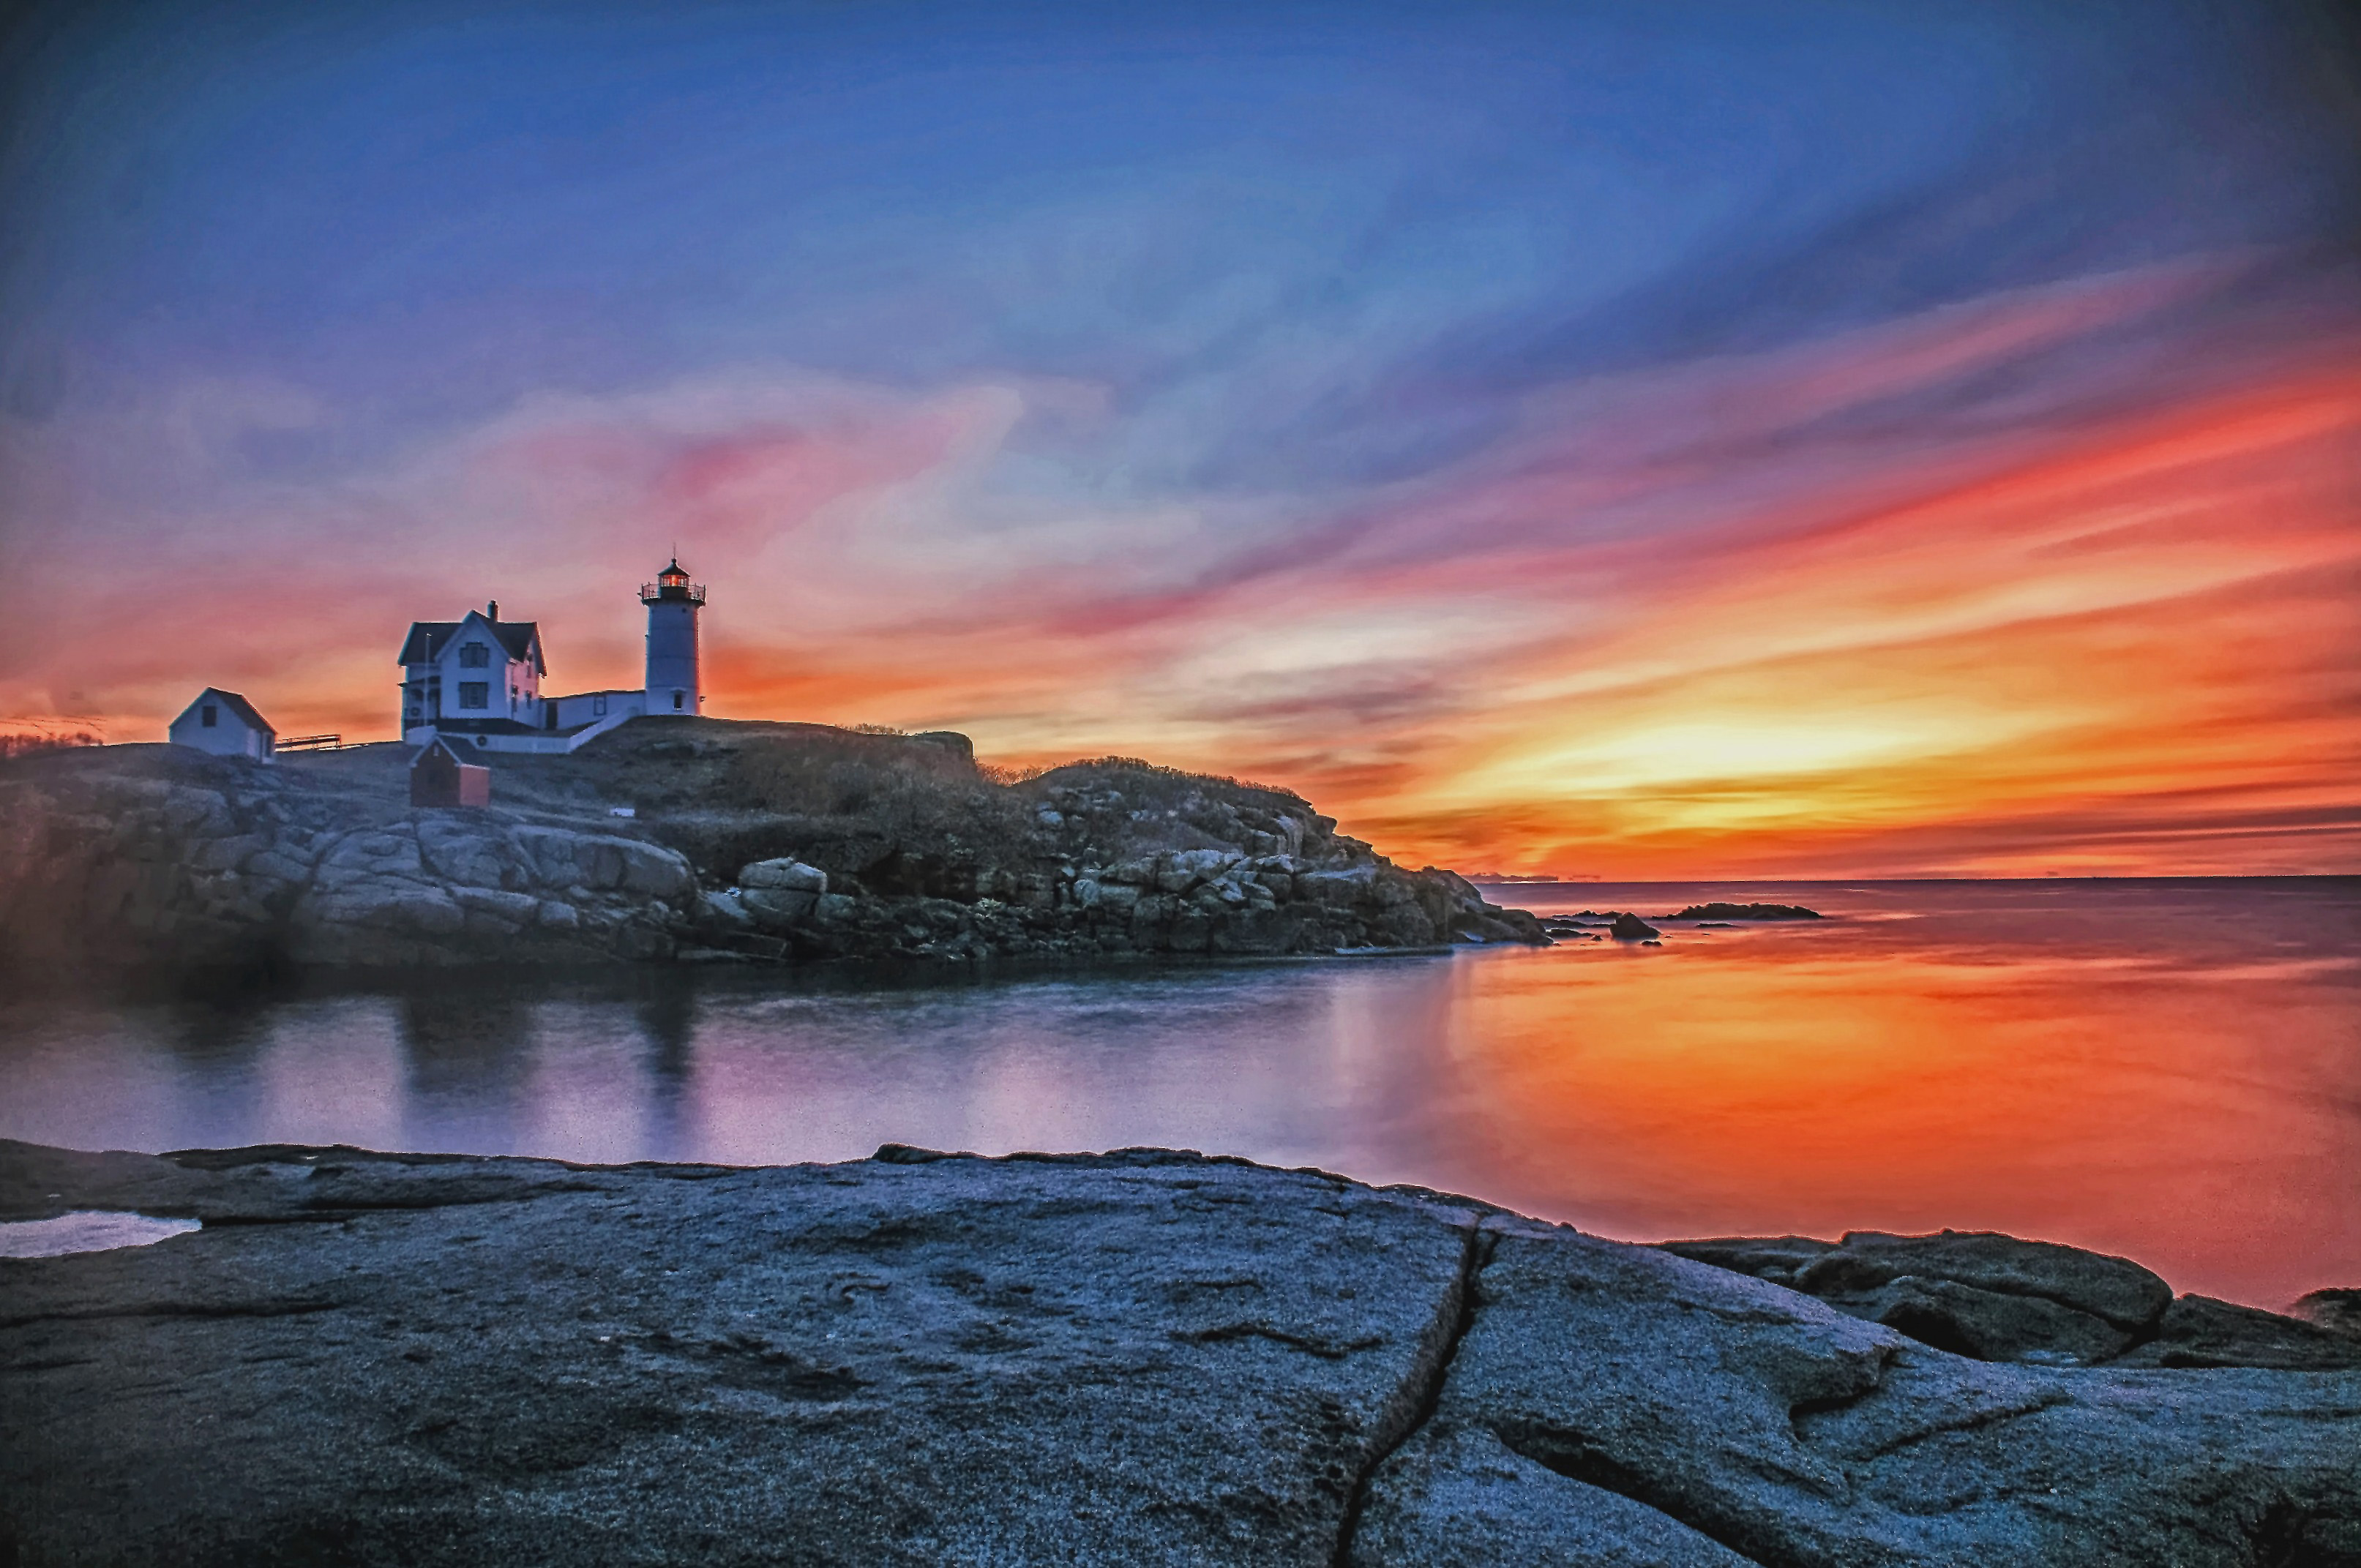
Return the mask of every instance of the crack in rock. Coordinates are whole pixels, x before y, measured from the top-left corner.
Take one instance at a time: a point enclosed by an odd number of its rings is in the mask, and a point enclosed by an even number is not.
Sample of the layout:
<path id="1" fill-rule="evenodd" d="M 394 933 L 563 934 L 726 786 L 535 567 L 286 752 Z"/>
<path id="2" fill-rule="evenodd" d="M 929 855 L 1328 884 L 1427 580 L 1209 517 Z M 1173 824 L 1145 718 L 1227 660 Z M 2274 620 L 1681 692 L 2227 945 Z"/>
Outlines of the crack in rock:
<path id="1" fill-rule="evenodd" d="M 2042 1390 L 2025 1403 L 2002 1406 L 1902 1434 L 1851 1456 L 1861 1462 L 1872 1462 L 1944 1435 L 1975 1432 L 2073 1402 L 2064 1390 Z"/>
<path id="2" fill-rule="evenodd" d="M 1386 1343 L 1382 1335 L 1365 1336 L 1349 1341 L 1334 1342 L 1304 1336 L 1259 1322 L 1236 1322 L 1202 1329 L 1171 1332 L 1174 1340 L 1193 1343 L 1210 1343 L 1260 1337 L 1286 1347 L 1328 1360 L 1339 1360 L 1353 1353 L 1377 1347 Z"/>
<path id="3" fill-rule="evenodd" d="M 324 1299 L 289 1299 L 274 1300 L 212 1302 L 138 1302 L 0 1317 L 0 1329 L 14 1329 L 42 1321 L 70 1321 L 139 1318 L 189 1318 L 201 1319 L 275 1318 L 340 1310 L 346 1303 Z"/>
<path id="4" fill-rule="evenodd" d="M 1819 1568 L 1815 1563 L 1784 1549 L 1780 1542 L 1762 1540 L 1735 1522 L 1701 1512 L 1653 1477 L 1619 1459 L 1603 1445 L 1577 1431 L 1512 1424 L 1494 1427 L 1494 1435 L 1513 1453 L 1566 1478 L 1606 1491 L 1651 1509 L 1762 1568 Z"/>
<path id="5" fill-rule="evenodd" d="M 1405 1378 L 1378 1414 L 1364 1460 L 1354 1475 L 1331 1559 L 1331 1568 L 1351 1568 L 1355 1541 L 1374 1475 L 1437 1411 L 1453 1361 L 1473 1325 L 1478 1306 L 1478 1278 L 1493 1255 L 1499 1237 L 1480 1218 L 1465 1228 L 1462 1255 L 1456 1272 L 1437 1304 L 1436 1312 L 1421 1339 Z"/>

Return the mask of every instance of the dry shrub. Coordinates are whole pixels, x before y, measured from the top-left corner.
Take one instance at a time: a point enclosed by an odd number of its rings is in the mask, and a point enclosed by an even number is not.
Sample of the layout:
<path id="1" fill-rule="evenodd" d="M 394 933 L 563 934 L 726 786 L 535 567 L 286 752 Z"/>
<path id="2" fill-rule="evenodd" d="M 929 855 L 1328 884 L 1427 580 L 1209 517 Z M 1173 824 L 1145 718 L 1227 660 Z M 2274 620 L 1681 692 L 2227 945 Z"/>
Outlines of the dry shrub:
<path id="1" fill-rule="evenodd" d="M 1310 803 L 1293 790 L 1224 776 L 1193 772 L 1134 758 L 1113 755 L 1077 761 L 1029 772 L 1026 782 L 1041 781 L 1046 786 L 1109 784 L 1126 795 L 1165 805 L 1210 792 L 1217 795 L 1235 791 L 1229 797 L 1276 810 L 1311 812 Z"/>
<path id="2" fill-rule="evenodd" d="M 51 751 L 104 745 L 104 729 L 93 718 L 0 718 L 0 759 Z"/>
<path id="3" fill-rule="evenodd" d="M 726 801 L 739 808 L 809 820 L 834 831 L 874 835 L 926 851 L 956 845 L 981 850 L 1014 850 L 1024 841 L 1027 807 L 976 767 L 971 757 L 947 745 L 870 730 L 827 736 L 758 740 L 744 745 L 731 760 L 721 788 Z"/>

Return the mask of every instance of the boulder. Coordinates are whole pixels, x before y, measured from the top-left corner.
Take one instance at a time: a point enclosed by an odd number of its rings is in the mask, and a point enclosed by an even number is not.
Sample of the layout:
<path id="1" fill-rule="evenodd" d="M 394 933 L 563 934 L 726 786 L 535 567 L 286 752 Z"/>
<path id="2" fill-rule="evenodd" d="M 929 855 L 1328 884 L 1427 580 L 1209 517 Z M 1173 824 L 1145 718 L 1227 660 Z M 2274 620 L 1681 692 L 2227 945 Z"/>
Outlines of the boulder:
<path id="1" fill-rule="evenodd" d="M 698 906 L 708 924 L 717 923 L 724 927 L 743 927 L 752 925 L 754 916 L 744 902 L 742 894 L 735 891 L 719 892 L 708 890 L 701 893 Z"/>
<path id="2" fill-rule="evenodd" d="M 1642 941 L 1657 938 L 1662 934 L 1658 929 L 1631 913 L 1619 913 L 1614 916 L 1609 934 L 1616 940 Z"/>
<path id="3" fill-rule="evenodd" d="M 1273 956 L 1301 950 L 1306 945 L 1304 917 L 1301 913 L 1270 907 L 1249 906 L 1226 914 L 1214 922 L 1208 940 L 1211 950 L 1219 953 Z"/>
<path id="4" fill-rule="evenodd" d="M 2361 1288 L 2330 1288 L 2312 1291 L 2299 1299 L 2290 1309 L 2290 1315 L 2333 1332 L 2361 1340 Z"/>
<path id="5" fill-rule="evenodd" d="M 2261 1367 L 2290 1371 L 2361 1370 L 2361 1341 L 2334 1332 L 2312 1322 L 2191 1293 L 2177 1299 L 2164 1313 L 2153 1338 L 2123 1356 L 2120 1365 L 2178 1367 Z"/>
<path id="6" fill-rule="evenodd" d="M 1347 869 L 1313 871 L 1301 873 L 1293 878 L 1293 892 L 1298 900 L 1343 909 L 1373 900 L 1378 869 L 1370 865 Z"/>
<path id="7" fill-rule="evenodd" d="M 1892 1328 L 1927 1344 L 1983 1361 L 2024 1361 L 2067 1365 L 2094 1364 L 2120 1354 L 2135 1343 L 2135 1332 L 2042 1296 L 1989 1290 L 1945 1278 L 1902 1276 L 1861 1297 L 1839 1292 L 1822 1294 L 1850 1312 Z"/>
<path id="8" fill-rule="evenodd" d="M 2051 1243 L 2027 1241 L 1998 1234 L 1947 1231 L 1927 1236 L 1870 1232 L 1852 1232 L 1795 1275 L 1795 1288 L 1825 1299 L 1872 1293 L 1904 1277 L 1956 1282 L 1993 1294 L 2044 1299 L 2127 1331 L 2144 1331 L 2155 1324 L 2173 1298 L 2169 1286 L 2151 1271 L 2129 1260 Z"/>
<path id="9" fill-rule="evenodd" d="M 1218 876 L 1245 859 L 1244 854 L 1233 850 L 1200 849 L 1174 852 L 1165 857 L 1158 873 L 1156 885 L 1163 892 L 1178 894 L 1187 893 L 1202 883 Z"/>
<path id="10" fill-rule="evenodd" d="M 778 858 L 750 863 L 740 869 L 737 883 L 743 889 L 757 889 L 821 894 L 829 891 L 827 872 L 791 858 Z"/>
<path id="11" fill-rule="evenodd" d="M 802 920 L 813 913 L 821 894 L 809 891 L 771 887 L 755 887 L 741 890 L 739 896 L 743 908 L 760 924 L 769 927 L 790 925 Z"/>
<path id="12" fill-rule="evenodd" d="M 1937 1348 L 1985 1361 L 2186 1367 L 2251 1367 L 2290 1371 L 2361 1368 L 2361 1343 L 2317 1323 L 2194 1295 L 2175 1298 L 2165 1280 L 2128 1259 L 1990 1233 L 1948 1232 L 1920 1236 L 1854 1232 L 1834 1244 L 1803 1237 L 1728 1238 L 1661 1244 L 1678 1255 L 1806 1291 L 1847 1313 L 1885 1325 Z M 2304 1301 L 2340 1295 L 2323 1290 Z"/>

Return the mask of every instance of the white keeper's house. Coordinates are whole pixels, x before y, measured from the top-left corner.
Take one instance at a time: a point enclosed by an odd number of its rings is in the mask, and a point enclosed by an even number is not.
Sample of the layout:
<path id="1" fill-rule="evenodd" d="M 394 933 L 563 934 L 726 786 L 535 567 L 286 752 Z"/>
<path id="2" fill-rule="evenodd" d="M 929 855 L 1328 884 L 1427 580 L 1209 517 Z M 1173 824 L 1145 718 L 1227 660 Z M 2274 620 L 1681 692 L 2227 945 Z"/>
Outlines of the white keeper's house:
<path id="1" fill-rule="evenodd" d="M 644 687 L 545 696 L 541 690 L 547 671 L 537 622 L 500 620 L 497 600 L 456 621 L 412 622 L 397 658 L 402 668 L 401 729 L 406 742 L 424 747 L 439 737 L 489 751 L 563 753 L 634 717 L 690 717 L 701 711 L 697 619 L 706 597 L 675 558 L 639 595 L 648 613 Z"/>

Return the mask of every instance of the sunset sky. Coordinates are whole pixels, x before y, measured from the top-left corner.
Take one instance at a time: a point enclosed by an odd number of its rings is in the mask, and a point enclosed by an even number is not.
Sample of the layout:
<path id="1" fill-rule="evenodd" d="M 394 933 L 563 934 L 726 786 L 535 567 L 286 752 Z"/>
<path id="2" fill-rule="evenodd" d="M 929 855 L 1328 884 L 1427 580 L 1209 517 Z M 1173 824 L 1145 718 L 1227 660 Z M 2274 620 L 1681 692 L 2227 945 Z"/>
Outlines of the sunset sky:
<path id="1" fill-rule="evenodd" d="M 2361 871 L 2361 78 L 2334 8 L 2185 3 L 1254 5 L 87 5 L 22 14 L 0 54 L 0 721 L 91 720 L 112 740 L 151 740 L 202 685 L 242 690 L 285 732 L 392 738 L 402 629 L 490 600 L 543 626 L 553 692 L 638 684 L 637 589 L 674 549 L 705 584 L 708 714 L 962 729 L 1004 763 L 1123 752 L 1293 787 L 1407 863 L 1607 877 Z"/>

